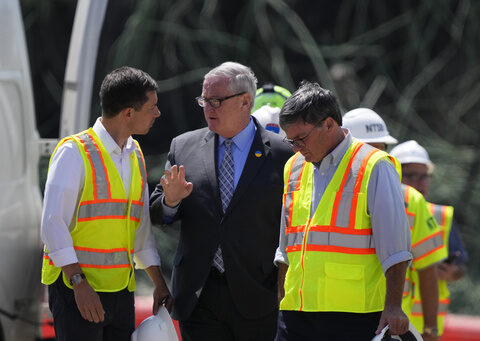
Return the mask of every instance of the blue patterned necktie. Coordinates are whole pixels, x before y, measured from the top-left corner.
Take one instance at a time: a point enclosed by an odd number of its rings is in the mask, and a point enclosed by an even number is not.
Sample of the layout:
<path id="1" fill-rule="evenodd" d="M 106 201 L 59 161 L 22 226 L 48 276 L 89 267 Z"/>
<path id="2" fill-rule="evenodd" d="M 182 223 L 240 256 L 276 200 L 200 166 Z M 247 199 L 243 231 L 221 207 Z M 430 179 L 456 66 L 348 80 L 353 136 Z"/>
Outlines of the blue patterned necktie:
<path id="1" fill-rule="evenodd" d="M 226 139 L 224 142 L 225 148 L 225 152 L 223 160 L 219 169 L 219 186 L 223 212 L 225 212 L 229 204 L 234 192 L 234 162 L 232 153 L 231 148 L 233 141 L 230 139 Z M 213 264 L 219 271 L 223 273 L 225 271 L 223 262 L 222 253 L 220 246 L 219 246 L 214 256 Z"/>

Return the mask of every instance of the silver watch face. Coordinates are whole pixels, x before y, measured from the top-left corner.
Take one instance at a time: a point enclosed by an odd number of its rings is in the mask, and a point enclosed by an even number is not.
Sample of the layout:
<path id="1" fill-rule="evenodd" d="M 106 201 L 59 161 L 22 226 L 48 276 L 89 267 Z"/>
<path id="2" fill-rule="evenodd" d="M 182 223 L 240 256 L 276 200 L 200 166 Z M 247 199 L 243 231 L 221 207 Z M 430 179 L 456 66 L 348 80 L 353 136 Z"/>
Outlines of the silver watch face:
<path id="1" fill-rule="evenodd" d="M 80 283 L 83 279 L 82 275 L 80 274 L 74 274 L 76 275 L 72 275 L 72 278 L 71 276 L 70 281 L 71 285 L 75 285 Z"/>

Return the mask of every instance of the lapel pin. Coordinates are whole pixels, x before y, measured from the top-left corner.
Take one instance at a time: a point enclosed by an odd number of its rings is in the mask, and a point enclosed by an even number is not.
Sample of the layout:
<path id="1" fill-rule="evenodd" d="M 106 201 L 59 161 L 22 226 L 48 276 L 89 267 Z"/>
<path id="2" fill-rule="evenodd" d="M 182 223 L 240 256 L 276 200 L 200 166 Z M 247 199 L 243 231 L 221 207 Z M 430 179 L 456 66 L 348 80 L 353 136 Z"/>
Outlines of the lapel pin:
<path id="1" fill-rule="evenodd" d="M 258 158 L 262 156 L 262 152 L 259 150 L 258 149 L 255 153 L 255 156 Z"/>

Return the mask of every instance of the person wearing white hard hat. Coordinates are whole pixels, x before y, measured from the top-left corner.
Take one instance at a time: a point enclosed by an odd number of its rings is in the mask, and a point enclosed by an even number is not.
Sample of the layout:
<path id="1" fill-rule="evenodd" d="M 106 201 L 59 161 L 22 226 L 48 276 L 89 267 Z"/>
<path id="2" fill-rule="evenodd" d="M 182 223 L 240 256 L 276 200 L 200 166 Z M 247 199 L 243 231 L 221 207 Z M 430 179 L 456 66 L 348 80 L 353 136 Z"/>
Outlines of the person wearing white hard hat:
<path id="1" fill-rule="evenodd" d="M 384 121 L 377 113 L 370 109 L 366 108 L 357 108 L 346 113 L 343 117 L 343 127 L 350 129 L 354 137 L 379 149 L 386 150 L 386 145 L 391 145 L 399 143 L 395 138 L 391 136 Z"/>
<path id="2" fill-rule="evenodd" d="M 277 85 L 267 83 L 257 90 L 252 114 L 265 129 L 280 135 L 283 139 L 285 136 L 285 132 L 279 127 L 279 115 L 281 107 L 287 98 L 291 96 L 291 93 L 286 89 Z"/>
<path id="3" fill-rule="evenodd" d="M 412 253 L 414 258 L 411 265 L 407 270 L 402 303 L 402 308 L 411 320 L 415 294 L 415 287 L 418 287 L 417 292 L 423 293 L 423 302 L 425 314 L 423 318 L 425 321 L 424 325 L 429 327 L 424 334 L 425 340 L 432 341 L 439 339 L 434 332 L 437 327 L 438 299 L 438 278 L 435 265 L 447 257 L 446 249 L 443 245 L 440 229 L 428 209 L 427 204 L 422 194 L 410 186 L 402 184 L 402 192 L 404 196 L 406 213 L 409 219 L 412 241 Z M 379 115 L 372 110 L 364 108 L 359 108 L 346 113 L 343 118 L 343 127 L 349 129 L 353 136 L 364 142 L 385 150 L 387 144 L 394 144 L 398 141 L 390 135 L 386 125 Z M 395 161 L 398 167 L 400 162 Z M 402 169 L 397 169 L 400 174 Z M 415 284 L 412 282 L 415 277 Z"/>
<path id="4" fill-rule="evenodd" d="M 439 264 L 437 268 L 439 279 L 439 295 L 438 334 L 442 335 L 444 327 L 444 321 L 450 299 L 447 282 L 452 282 L 457 280 L 464 276 L 466 272 L 466 265 L 468 261 L 468 256 L 461 239 L 460 234 L 453 218 L 453 212 L 454 210 L 452 206 L 440 205 L 429 203 L 429 208 L 436 220 L 442 231 L 444 242 L 448 249 L 448 258 Z M 411 140 L 400 144 L 392 149 L 391 153 L 401 163 L 403 176 L 401 181 L 414 187 L 427 196 L 429 192 L 431 176 L 434 169 L 434 164 L 430 159 L 427 151 L 417 141 Z M 420 331 L 423 327 L 422 295 L 417 292 L 412 311 L 412 322 Z"/>

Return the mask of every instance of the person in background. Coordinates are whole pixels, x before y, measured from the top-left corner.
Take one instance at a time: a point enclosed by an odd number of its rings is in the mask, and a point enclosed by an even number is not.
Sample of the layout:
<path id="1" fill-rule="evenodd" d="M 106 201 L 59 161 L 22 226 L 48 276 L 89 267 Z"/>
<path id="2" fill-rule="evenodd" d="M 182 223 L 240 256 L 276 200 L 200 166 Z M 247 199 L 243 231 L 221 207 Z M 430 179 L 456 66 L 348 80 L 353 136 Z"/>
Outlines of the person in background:
<path id="1" fill-rule="evenodd" d="M 267 83 L 257 90 L 252 114 L 265 129 L 278 134 L 283 138 L 286 135 L 279 125 L 279 115 L 281 107 L 287 98 L 291 96 L 291 93 L 286 89 L 277 85 Z"/>
<path id="2" fill-rule="evenodd" d="M 468 256 L 461 239 L 457 226 L 454 221 L 453 214 L 454 210 L 452 206 L 441 205 L 429 203 L 429 208 L 441 229 L 444 243 L 448 251 L 448 258 L 438 264 L 437 269 L 439 280 L 439 301 L 438 330 L 433 330 L 439 335 L 443 335 L 445 317 L 450 301 L 450 294 L 448 289 L 447 282 L 453 282 L 464 276 L 466 272 L 466 265 L 468 261 Z M 427 198 L 430 188 L 430 182 L 434 167 L 426 150 L 414 140 L 410 140 L 400 144 L 392 149 L 391 153 L 401 164 L 403 176 L 402 177 L 402 182 L 415 188 Z M 423 295 L 417 293 L 412 310 L 412 322 L 420 331 L 423 327 L 423 316 L 425 313 L 422 308 Z"/>
<path id="3" fill-rule="evenodd" d="M 92 128 L 61 140 L 51 157 L 46 184 L 41 229 L 42 240 L 45 244 L 41 283 L 48 285 L 49 305 L 53 316 L 56 340 L 63 341 L 120 341 L 128 341 L 135 328 L 134 291 L 135 287 L 134 268 L 145 269 L 155 285 L 153 309 L 154 314 L 162 303 L 171 311 L 172 299 L 160 270 L 160 261 L 152 232 L 149 211 L 149 196 L 144 159 L 139 144 L 130 136 L 134 134 L 146 135 L 160 113 L 157 106 L 157 84 L 146 72 L 129 67 L 122 67 L 109 73 L 102 82 L 100 93 L 102 113 Z"/>
<path id="4" fill-rule="evenodd" d="M 422 194 L 410 186 L 402 184 L 402 191 L 405 202 L 405 209 L 409 220 L 411 235 L 413 260 L 407 271 L 402 303 L 402 308 L 411 320 L 415 295 L 415 291 L 420 292 L 423 298 L 422 303 L 425 313 L 423 317 L 425 329 L 421 329 L 424 340 L 429 341 L 438 340 L 438 336 L 433 334 L 437 327 L 438 302 L 439 298 L 438 291 L 438 279 L 436 265 L 447 257 L 447 250 L 443 243 L 441 232 L 435 220 L 429 210 L 426 202 Z M 373 110 L 366 108 L 359 108 L 347 112 L 343 117 L 343 127 L 349 129 L 352 135 L 361 141 L 369 144 L 381 150 L 386 151 L 387 145 L 397 144 L 397 140 L 391 136 L 383 119 Z M 401 174 L 401 167 L 398 172 Z M 395 162 L 400 166 L 399 162 Z"/>
<path id="5" fill-rule="evenodd" d="M 238 63 L 226 62 L 207 72 L 204 78 L 202 93 L 196 100 L 203 111 L 208 127 L 185 133 L 172 140 L 164 175 L 151 197 L 151 213 L 153 224 L 168 224 L 177 219 L 181 220 L 180 238 L 174 261 L 172 291 L 175 301 L 173 315 L 179 322 L 183 340 L 254 340 L 263 341 L 274 340 L 278 312 L 276 279 L 278 271 L 272 262 L 278 242 L 282 196 L 282 173 L 284 165 L 292 153 L 279 136 L 264 129 L 251 114 L 256 90 L 256 78 L 250 68 Z"/>
<path id="6" fill-rule="evenodd" d="M 388 324 L 392 334 L 404 334 L 408 329 L 410 323 L 401 308 L 402 294 L 407 266 L 412 257 L 410 251 L 410 236 L 398 174 L 387 153 L 374 148 L 355 139 L 348 130 L 341 127 L 342 119 L 337 100 L 331 91 L 321 88 L 317 83 L 303 82 L 299 88 L 284 104 L 280 113 L 280 125 L 286 132 L 285 142 L 291 146 L 296 154 L 285 164 L 283 213 L 279 245 L 275 259 L 279 272 L 279 291 L 280 309 L 276 340 L 370 340 Z"/>

